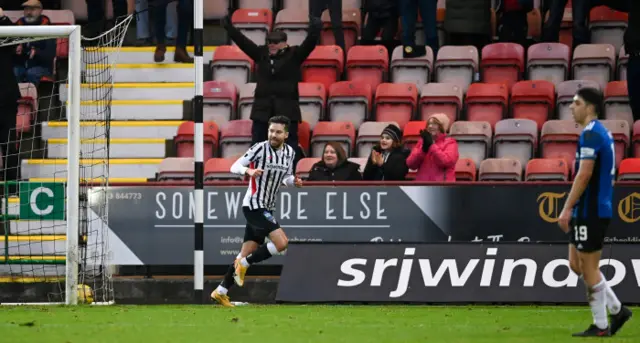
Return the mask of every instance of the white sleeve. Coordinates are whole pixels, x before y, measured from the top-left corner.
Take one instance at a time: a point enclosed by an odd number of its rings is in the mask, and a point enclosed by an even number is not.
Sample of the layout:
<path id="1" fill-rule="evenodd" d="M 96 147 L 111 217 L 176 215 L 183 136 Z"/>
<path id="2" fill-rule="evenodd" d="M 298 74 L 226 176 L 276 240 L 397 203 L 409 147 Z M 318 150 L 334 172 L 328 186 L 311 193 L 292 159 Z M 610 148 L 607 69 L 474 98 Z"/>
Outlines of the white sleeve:
<path id="1" fill-rule="evenodd" d="M 258 143 L 253 146 L 231 166 L 230 171 L 231 173 L 239 175 L 244 176 L 249 168 L 248 167 L 251 163 L 256 161 L 261 152 L 263 148 L 263 143 Z"/>
<path id="2" fill-rule="evenodd" d="M 283 180 L 283 184 L 288 187 L 294 186 L 295 182 L 295 177 L 293 174 L 293 166 L 295 159 L 295 149 L 294 151 L 291 147 L 292 153 L 291 157 L 291 162 L 288 169 L 287 173 Z"/>

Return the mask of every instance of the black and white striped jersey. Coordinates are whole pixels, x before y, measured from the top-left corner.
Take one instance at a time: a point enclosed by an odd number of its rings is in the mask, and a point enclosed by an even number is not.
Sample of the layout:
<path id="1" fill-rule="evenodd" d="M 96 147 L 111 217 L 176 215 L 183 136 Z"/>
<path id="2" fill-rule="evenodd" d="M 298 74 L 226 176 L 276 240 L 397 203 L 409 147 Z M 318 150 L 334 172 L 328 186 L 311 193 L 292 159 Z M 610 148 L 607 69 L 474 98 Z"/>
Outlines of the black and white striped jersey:
<path id="1" fill-rule="evenodd" d="M 248 188 L 243 201 L 243 207 L 248 207 L 252 210 L 260 209 L 275 210 L 277 196 L 281 185 L 285 185 L 290 186 L 294 185 L 293 167 L 295 152 L 291 146 L 284 144 L 280 149 L 276 150 L 272 147 L 269 141 L 264 141 L 254 145 L 241 157 L 232 165 L 231 172 L 235 174 L 244 175 L 249 168 L 254 169 L 262 169 L 263 172 L 261 176 L 250 179 Z"/>

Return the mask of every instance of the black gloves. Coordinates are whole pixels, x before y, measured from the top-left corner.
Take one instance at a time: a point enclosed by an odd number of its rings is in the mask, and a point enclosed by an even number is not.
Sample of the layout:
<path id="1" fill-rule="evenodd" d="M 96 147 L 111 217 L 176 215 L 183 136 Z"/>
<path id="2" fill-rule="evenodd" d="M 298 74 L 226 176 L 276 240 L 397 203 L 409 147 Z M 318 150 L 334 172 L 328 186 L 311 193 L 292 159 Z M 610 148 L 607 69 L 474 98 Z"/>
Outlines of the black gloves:
<path id="1" fill-rule="evenodd" d="M 422 150 L 423 152 L 427 153 L 430 147 L 433 143 L 433 138 L 431 134 L 426 130 L 421 130 L 420 133 L 420 135 L 423 141 Z"/>

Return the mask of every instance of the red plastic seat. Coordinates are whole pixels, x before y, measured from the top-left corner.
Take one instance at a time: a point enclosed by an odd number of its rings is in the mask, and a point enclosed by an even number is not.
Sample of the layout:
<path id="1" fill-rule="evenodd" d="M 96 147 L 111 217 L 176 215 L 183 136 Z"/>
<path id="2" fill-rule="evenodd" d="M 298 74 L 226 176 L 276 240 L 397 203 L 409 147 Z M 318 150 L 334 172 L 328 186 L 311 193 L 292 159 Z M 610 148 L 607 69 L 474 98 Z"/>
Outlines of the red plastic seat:
<path id="1" fill-rule="evenodd" d="M 204 169 L 204 181 L 238 181 L 242 180 L 242 177 L 230 172 L 231 167 L 236 160 L 232 158 L 209 158 L 205 164 Z"/>
<path id="2" fill-rule="evenodd" d="M 204 83 L 203 88 L 203 119 L 206 121 L 214 121 L 220 125 L 222 125 L 236 118 L 237 92 L 235 85 L 233 83 L 222 81 L 209 81 Z"/>
<path id="3" fill-rule="evenodd" d="M 311 129 L 309 123 L 305 121 L 303 121 L 298 124 L 298 139 L 299 145 L 304 153 L 307 155 L 309 154 L 309 149 L 311 134 Z"/>
<path id="4" fill-rule="evenodd" d="M 631 128 L 632 128 L 634 120 L 629 101 L 629 96 L 628 92 L 627 81 L 613 81 L 608 83 L 604 93 L 604 99 L 605 115 L 606 119 L 626 120 Z"/>
<path id="5" fill-rule="evenodd" d="M 469 88 L 466 98 L 467 120 L 472 121 L 485 121 L 490 123 L 492 129 L 495 128 L 496 123 L 506 117 L 509 101 L 509 88 L 503 84 L 474 83 Z"/>
<path id="6" fill-rule="evenodd" d="M 344 56 L 341 48 L 337 46 L 316 46 L 316 47 L 302 65 L 302 78 L 303 82 L 309 82 L 322 83 L 326 90 L 335 82 L 339 81 L 344 68 Z"/>
<path id="7" fill-rule="evenodd" d="M 631 127 L 626 120 L 601 120 L 602 124 L 610 131 L 613 137 L 615 149 L 616 163 L 617 167 L 623 159 L 627 157 L 627 152 L 630 144 L 631 138 Z"/>
<path id="8" fill-rule="evenodd" d="M 459 159 L 456 163 L 455 170 L 456 181 L 476 181 L 476 177 L 477 169 L 475 164 L 473 160 L 467 158 L 463 159 Z"/>
<path id="9" fill-rule="evenodd" d="M 589 80 L 597 82 L 602 90 L 605 88 L 607 83 L 611 81 L 614 74 L 616 62 L 616 50 L 614 46 L 610 44 L 582 44 L 575 48 L 572 63 L 573 78 L 576 80 Z"/>
<path id="10" fill-rule="evenodd" d="M 348 122 L 319 122 L 313 131 L 310 143 L 311 147 L 311 157 L 321 157 L 323 153 L 324 145 L 328 142 L 334 141 L 340 143 L 349 157 L 354 149 L 355 145 L 355 129 L 352 123 Z"/>
<path id="11" fill-rule="evenodd" d="M 237 9 L 233 12 L 231 20 L 234 26 L 257 45 L 265 45 L 268 32 L 270 32 L 272 28 L 273 18 L 273 14 L 270 9 L 253 7 L 252 9 L 247 9 L 241 8 Z"/>
<path id="12" fill-rule="evenodd" d="M 473 160 L 476 167 L 478 167 L 483 160 L 490 156 L 493 133 L 490 123 L 486 122 L 457 121 L 452 124 L 449 134 L 449 136 L 457 140 L 460 159 L 467 158 Z"/>
<path id="13" fill-rule="evenodd" d="M 493 145 L 494 155 L 497 158 L 511 158 L 520 160 L 522 166 L 526 166 L 527 162 L 535 155 L 537 149 L 538 135 L 538 128 L 537 123 L 529 119 L 515 119 L 511 118 L 500 121 L 496 124 Z"/>
<path id="14" fill-rule="evenodd" d="M 322 83 L 310 83 L 302 82 L 298 84 L 299 99 L 299 103 L 301 110 L 302 120 L 307 122 L 312 130 L 314 128 L 318 121 L 323 120 L 325 116 L 327 97 L 327 91 Z"/>
<path id="15" fill-rule="evenodd" d="M 281 31 L 287 33 L 287 44 L 292 46 L 301 44 L 307 36 L 307 31 L 309 23 L 308 11 L 300 11 L 299 8 L 287 8 L 285 7 L 276 14 L 275 24 L 273 28 L 274 31 Z"/>
<path id="16" fill-rule="evenodd" d="M 595 44 L 612 44 L 618 52 L 624 43 L 624 34 L 627 28 L 628 18 L 628 13 L 620 12 L 606 6 L 598 6 L 591 9 L 589 20 L 589 28 L 591 35 L 591 42 Z"/>
<path id="17" fill-rule="evenodd" d="M 417 143 L 420 139 L 420 131 L 425 129 L 428 121 L 410 121 L 404 126 L 403 131 L 403 140 L 404 144 L 407 149 L 412 149 Z"/>
<path id="18" fill-rule="evenodd" d="M 244 9 L 267 8 L 271 8 L 275 7 L 276 3 L 277 0 L 238 0 L 237 4 L 239 4 L 237 8 Z"/>
<path id="19" fill-rule="evenodd" d="M 561 120 L 573 120 L 573 118 L 570 106 L 577 91 L 582 88 L 592 88 L 601 89 L 596 81 L 580 80 L 568 80 L 570 81 L 565 81 L 556 86 L 557 100 L 556 99 L 557 118 Z"/>
<path id="20" fill-rule="evenodd" d="M 308 179 L 313 166 L 317 163 L 321 161 L 321 157 L 311 157 L 309 158 L 303 158 L 298 161 L 296 168 L 296 176 L 304 180 Z"/>
<path id="21" fill-rule="evenodd" d="M 433 68 L 433 60 L 434 58 L 432 49 L 428 46 L 426 48 L 426 53 L 424 56 L 411 58 L 403 58 L 403 46 L 398 46 L 393 49 L 390 67 L 391 69 L 391 83 L 411 83 L 416 84 L 417 87 L 421 87 L 430 81 Z"/>
<path id="22" fill-rule="evenodd" d="M 250 148 L 252 140 L 252 120 L 232 120 L 221 127 L 219 143 L 220 149 L 220 157 L 228 157 L 243 154 Z"/>
<path id="23" fill-rule="evenodd" d="M 418 99 L 418 92 L 415 84 L 405 83 L 383 83 L 378 86 L 375 96 L 376 110 L 376 121 L 393 121 L 397 123 L 401 129 L 410 121 L 412 120 L 417 107 Z"/>
<path id="24" fill-rule="evenodd" d="M 621 162 L 618 173 L 618 181 L 640 181 L 640 158 L 627 158 Z"/>
<path id="25" fill-rule="evenodd" d="M 617 79 L 622 81 L 626 81 L 627 79 L 627 69 L 629 56 L 626 52 L 626 50 L 624 46 L 620 49 L 620 51 L 618 56 L 617 67 Z"/>
<path id="26" fill-rule="evenodd" d="M 157 176 L 158 181 L 167 181 L 171 182 L 180 181 L 190 181 L 194 179 L 194 157 L 169 157 L 171 158 L 166 158 L 159 164 Z"/>
<path id="27" fill-rule="evenodd" d="M 539 80 L 535 81 L 521 81 L 513 85 L 511 92 L 511 111 L 513 118 L 520 119 L 529 119 L 534 121 L 538 124 L 538 129 L 541 129 L 543 124 L 549 119 L 550 115 L 554 113 L 555 107 L 555 89 L 554 84 L 548 81 Z"/>
<path id="28" fill-rule="evenodd" d="M 454 84 L 461 88 L 464 94 L 473 81 L 479 69 L 479 56 L 477 48 L 473 46 L 443 46 L 439 49 L 435 64 L 435 81 L 441 83 L 449 83 Z"/>
<path id="29" fill-rule="evenodd" d="M 485 160 L 480 163 L 478 180 L 481 181 L 521 181 L 523 170 L 522 166 L 518 160 L 505 158 L 491 158 Z"/>
<path id="30" fill-rule="evenodd" d="M 238 119 L 250 119 L 251 112 L 254 100 L 255 91 L 257 84 L 255 83 L 248 83 L 241 86 L 238 90 L 238 100 L 236 116 L 233 118 Z"/>
<path id="31" fill-rule="evenodd" d="M 569 167 L 566 161 L 561 158 L 544 158 L 540 159 L 533 159 L 528 162 L 526 166 L 525 177 L 525 181 L 568 181 L 570 178 L 569 171 Z"/>
<path id="32" fill-rule="evenodd" d="M 524 49 L 521 45 L 513 43 L 494 43 L 486 46 L 482 49 L 481 58 L 481 70 L 483 83 L 496 83 L 505 84 L 510 88 L 513 84 L 522 79 L 522 75 L 524 72 L 525 59 L 524 61 Z"/>
<path id="33" fill-rule="evenodd" d="M 373 91 L 370 85 L 362 82 L 342 81 L 332 84 L 329 90 L 329 96 L 327 104 L 328 118 L 330 121 L 343 122 L 351 122 L 357 130 L 362 123 L 370 117 L 372 105 L 372 97 Z"/>
<path id="34" fill-rule="evenodd" d="M 570 165 L 574 164 L 578 140 L 583 129 L 573 121 L 565 120 L 552 120 L 545 123 L 543 126 L 541 134 L 541 158 L 562 158 Z"/>
<path id="35" fill-rule="evenodd" d="M 220 81 L 227 81 L 233 83 L 237 87 L 249 82 L 252 73 L 254 69 L 254 61 L 250 58 L 236 46 L 225 46 L 227 45 L 217 47 L 211 63 L 212 73 L 213 80 Z"/>
<path id="36" fill-rule="evenodd" d="M 353 8 L 342 8 L 342 27 L 344 35 L 345 47 L 347 51 L 353 46 L 355 45 L 360 35 L 361 14 L 359 9 Z M 320 39 L 320 44 L 325 45 L 336 45 L 330 18 L 329 11 L 327 10 L 322 13 L 321 18 L 323 22 L 323 28 Z"/>
<path id="37" fill-rule="evenodd" d="M 552 82 L 556 86 L 568 78 L 571 62 L 571 52 L 569 47 L 561 43 L 539 43 L 529 47 L 527 54 L 527 74 L 529 80 L 544 80 Z"/>
<path id="38" fill-rule="evenodd" d="M 639 120 L 634 123 L 633 128 L 632 142 L 633 146 L 633 155 L 636 157 L 640 158 L 640 120 Z"/>
<path id="39" fill-rule="evenodd" d="M 380 83 L 384 82 L 388 70 L 389 62 L 389 56 L 386 48 L 380 44 L 373 46 L 354 46 L 348 51 L 346 69 L 348 80 L 356 82 L 369 83 L 374 91 Z"/>
<path id="40" fill-rule="evenodd" d="M 174 144 L 175 144 L 178 157 L 194 157 L 194 143 L 195 125 L 193 121 L 188 121 L 182 123 L 178 128 L 177 134 L 174 138 Z M 203 122 L 204 136 L 203 154 L 205 161 L 210 158 L 215 156 L 215 152 L 218 142 L 219 136 L 218 127 L 215 122 L 211 121 Z"/>
<path id="41" fill-rule="evenodd" d="M 17 133 L 25 133 L 32 132 L 32 114 L 36 114 L 33 110 L 32 106 L 25 103 L 19 103 L 16 115 L 16 125 L 15 129 Z"/>
<path id="42" fill-rule="evenodd" d="M 449 83 L 428 83 L 422 87 L 419 105 L 419 112 L 418 119 L 426 120 L 432 115 L 438 113 L 442 113 L 447 115 L 452 123 L 458 119 L 462 110 L 463 89 L 460 85 Z"/>

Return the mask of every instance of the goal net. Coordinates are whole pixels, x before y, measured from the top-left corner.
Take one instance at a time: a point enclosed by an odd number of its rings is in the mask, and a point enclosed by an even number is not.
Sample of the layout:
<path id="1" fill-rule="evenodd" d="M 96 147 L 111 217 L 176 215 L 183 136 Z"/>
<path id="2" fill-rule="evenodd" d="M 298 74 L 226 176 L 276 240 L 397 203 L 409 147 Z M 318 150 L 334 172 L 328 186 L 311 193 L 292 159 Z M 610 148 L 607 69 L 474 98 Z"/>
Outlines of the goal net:
<path id="1" fill-rule="evenodd" d="M 0 141 L 3 145 L 2 172 L 2 242 L 0 246 L 0 304 L 45 304 L 90 302 L 94 304 L 112 304 L 114 299 L 109 238 L 106 192 L 109 174 L 109 132 L 114 66 L 132 15 L 121 21 L 112 29 L 94 38 L 82 38 L 80 26 L 0 26 L 0 53 L 14 55 L 21 96 L 17 106 L 17 113 L 0 113 L 4 116 L 16 115 L 16 125 L 9 130 L 0 129 Z M 34 68 L 41 61 L 51 57 L 55 56 L 52 68 L 43 72 Z M 102 198 L 99 207 L 89 206 L 89 200 Z"/>

